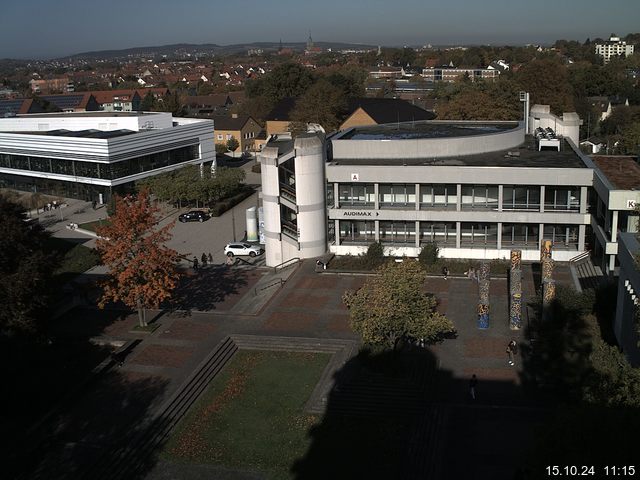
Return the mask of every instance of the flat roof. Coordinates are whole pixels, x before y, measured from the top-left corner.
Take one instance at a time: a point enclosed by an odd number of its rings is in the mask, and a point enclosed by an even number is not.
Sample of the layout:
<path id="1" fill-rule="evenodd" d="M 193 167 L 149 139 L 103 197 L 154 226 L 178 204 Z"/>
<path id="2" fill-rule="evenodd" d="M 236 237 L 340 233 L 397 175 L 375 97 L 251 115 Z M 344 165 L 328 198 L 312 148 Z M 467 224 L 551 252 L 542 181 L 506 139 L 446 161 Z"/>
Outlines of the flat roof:
<path id="1" fill-rule="evenodd" d="M 167 112 L 118 112 L 96 111 L 89 112 L 64 112 L 46 113 L 17 115 L 9 118 L 19 118 L 23 117 L 30 118 L 54 118 L 58 117 L 62 118 L 75 117 L 79 118 L 90 117 L 138 117 L 145 116 L 160 115 Z"/>
<path id="2" fill-rule="evenodd" d="M 478 122 L 471 125 L 467 122 L 458 124 L 454 122 L 445 122 L 441 123 L 428 121 L 429 122 L 409 122 L 394 124 L 388 124 L 354 128 L 341 135 L 333 137 L 337 140 L 394 140 L 444 138 L 483 135 L 494 133 L 499 133 L 514 129 L 519 126 L 518 122 Z"/>
<path id="3" fill-rule="evenodd" d="M 60 136 L 65 137 L 80 137 L 84 138 L 107 139 L 120 137 L 136 133 L 140 133 L 135 131 L 125 129 L 111 130 L 106 131 L 91 129 L 76 131 L 71 131 L 63 129 L 56 129 L 58 130 L 40 131 L 27 131 L 7 132 L 12 134 L 29 135 Z"/>
<path id="4" fill-rule="evenodd" d="M 626 156 L 593 156 L 592 158 L 597 167 L 613 185 L 615 189 L 626 190 L 640 190 L 640 166 L 637 161 L 636 157 Z"/>
<path id="5" fill-rule="evenodd" d="M 335 157 L 329 161 L 333 164 L 344 165 L 397 166 L 405 165 L 410 166 L 466 166 L 489 167 L 523 167 L 546 168 L 588 168 L 581 158 L 572 148 L 565 139 L 560 140 L 561 150 L 549 149 L 538 151 L 534 136 L 527 135 L 523 144 L 518 147 L 500 151 L 452 157 L 430 158 L 426 156 L 422 158 L 390 159 L 367 159 L 353 158 L 343 159 Z"/>

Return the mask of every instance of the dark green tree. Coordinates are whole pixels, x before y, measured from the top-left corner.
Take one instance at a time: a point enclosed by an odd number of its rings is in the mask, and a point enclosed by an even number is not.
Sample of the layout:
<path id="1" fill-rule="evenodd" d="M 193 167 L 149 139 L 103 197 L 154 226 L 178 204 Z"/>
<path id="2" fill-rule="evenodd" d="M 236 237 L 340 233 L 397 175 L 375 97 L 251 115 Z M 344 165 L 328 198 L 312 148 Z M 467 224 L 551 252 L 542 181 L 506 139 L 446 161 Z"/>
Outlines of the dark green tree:
<path id="1" fill-rule="evenodd" d="M 231 138 L 227 141 L 226 145 L 229 151 L 233 152 L 237 151 L 236 150 L 240 145 L 238 140 L 233 136 L 231 136 Z"/>
<path id="2" fill-rule="evenodd" d="M 28 222 L 22 207 L 0 196 L 0 278 L 0 335 L 36 334 L 41 327 L 45 312 L 50 300 L 53 273 L 58 264 L 57 254 L 48 252 L 46 243 L 49 236 L 37 222 Z"/>
<path id="3" fill-rule="evenodd" d="M 331 131 L 335 129 L 339 126 L 339 119 L 346 106 L 346 99 L 343 90 L 333 85 L 324 79 L 321 79 L 312 86 L 297 100 L 295 108 L 291 115 L 292 121 L 307 123 L 316 123 L 322 125 L 326 131 Z"/>

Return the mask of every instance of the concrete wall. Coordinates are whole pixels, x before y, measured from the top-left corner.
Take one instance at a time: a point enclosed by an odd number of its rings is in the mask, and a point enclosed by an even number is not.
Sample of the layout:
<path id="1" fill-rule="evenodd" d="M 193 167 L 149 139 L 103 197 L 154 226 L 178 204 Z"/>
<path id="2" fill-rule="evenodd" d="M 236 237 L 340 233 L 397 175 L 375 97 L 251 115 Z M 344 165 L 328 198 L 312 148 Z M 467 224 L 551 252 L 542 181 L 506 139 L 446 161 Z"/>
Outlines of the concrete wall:
<path id="1" fill-rule="evenodd" d="M 537 104 L 530 108 L 529 133 L 534 133 L 536 128 L 552 128 L 557 134 L 570 139 L 577 146 L 580 140 L 579 135 L 579 127 L 583 122 L 575 112 L 565 112 L 561 118 L 551 113 L 549 105 L 541 105 Z"/>
<path id="2" fill-rule="evenodd" d="M 261 175 L 264 224 L 265 248 L 266 264 L 269 266 L 275 266 L 283 262 L 283 247 L 284 241 L 281 241 L 281 225 L 279 199 L 278 156 L 278 148 L 266 146 L 259 155 L 259 160 L 261 163 Z"/>
<path id="3" fill-rule="evenodd" d="M 334 159 L 353 159 L 357 158 L 368 159 L 384 159 L 428 158 L 451 157 L 506 150 L 520 146 L 524 141 L 524 124 L 520 123 L 517 127 L 503 132 L 480 135 L 440 138 L 434 138 L 374 140 L 343 140 L 339 138 L 331 140 Z"/>
<path id="4" fill-rule="evenodd" d="M 0 118 L 0 131 L 7 132 L 33 132 L 63 129 L 74 131 L 93 129 L 106 131 L 124 129 L 135 131 L 149 128 L 164 129 L 173 127 L 173 121 L 171 113 L 157 112 L 138 115 L 126 115 L 120 116 L 116 113 L 105 113 L 101 115 L 91 113 L 84 115 L 77 113 L 64 114 L 60 113 L 25 115 L 7 118 Z"/>
<path id="5" fill-rule="evenodd" d="M 296 202 L 298 207 L 297 222 L 299 233 L 300 250 L 301 258 L 312 258 L 325 254 L 327 245 L 326 238 L 326 219 L 324 169 L 325 162 L 324 145 L 322 141 L 317 135 L 311 136 L 300 136 L 296 138 L 294 146 L 296 154 L 295 160 Z"/>

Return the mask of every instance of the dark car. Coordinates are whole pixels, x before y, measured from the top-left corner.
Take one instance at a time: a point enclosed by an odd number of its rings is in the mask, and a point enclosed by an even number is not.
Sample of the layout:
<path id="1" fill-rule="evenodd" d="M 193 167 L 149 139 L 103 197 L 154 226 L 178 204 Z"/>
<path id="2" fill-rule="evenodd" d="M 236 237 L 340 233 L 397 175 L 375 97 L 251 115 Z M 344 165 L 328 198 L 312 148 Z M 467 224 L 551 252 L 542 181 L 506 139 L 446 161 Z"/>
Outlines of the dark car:
<path id="1" fill-rule="evenodd" d="M 201 222 L 205 221 L 209 218 L 207 213 L 202 211 L 194 210 L 179 215 L 178 220 L 181 222 L 197 221 Z"/>

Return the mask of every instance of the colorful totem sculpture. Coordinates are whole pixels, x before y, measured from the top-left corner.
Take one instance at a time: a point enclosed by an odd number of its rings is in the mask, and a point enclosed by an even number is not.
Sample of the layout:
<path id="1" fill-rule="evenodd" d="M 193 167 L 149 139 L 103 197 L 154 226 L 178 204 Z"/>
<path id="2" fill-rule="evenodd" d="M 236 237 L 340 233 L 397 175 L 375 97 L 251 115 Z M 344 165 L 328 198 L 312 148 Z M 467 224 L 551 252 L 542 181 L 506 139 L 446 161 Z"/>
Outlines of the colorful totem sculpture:
<path id="1" fill-rule="evenodd" d="M 521 328 L 522 320 L 522 273 L 521 269 L 512 269 L 510 272 L 510 311 L 509 320 L 510 329 L 517 330 Z"/>
<path id="2" fill-rule="evenodd" d="M 511 270 L 519 270 L 521 269 L 521 265 L 522 251 L 520 250 L 511 250 L 510 259 L 511 257 Z"/>
<path id="3" fill-rule="evenodd" d="M 479 298 L 477 311 L 478 311 L 477 327 L 480 329 L 489 329 L 489 281 L 490 283 L 489 276 L 490 268 L 488 263 L 485 262 L 481 264 L 478 274 L 479 276 Z"/>

